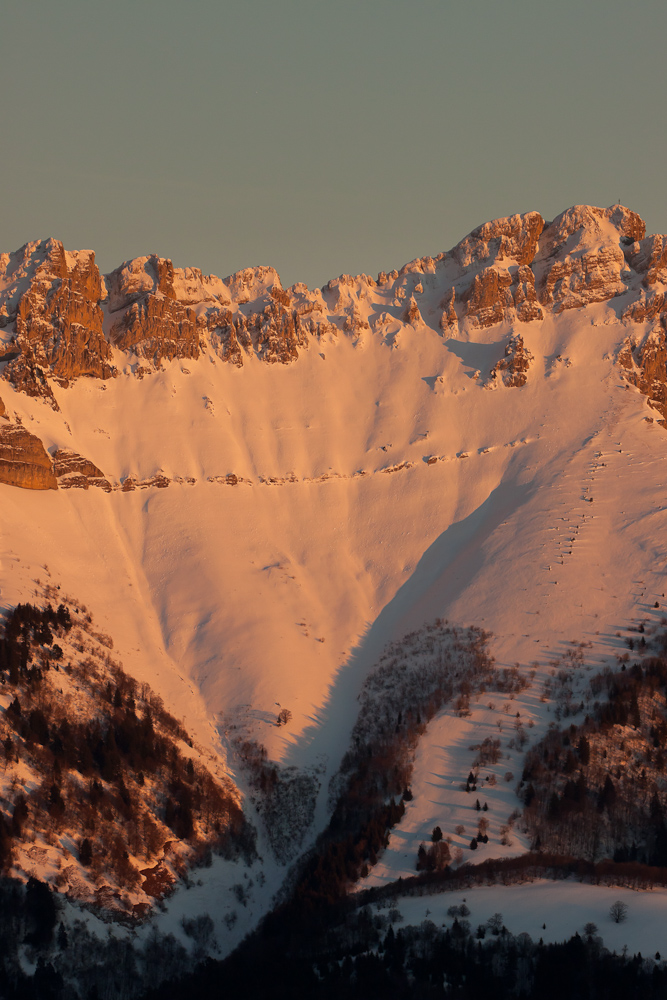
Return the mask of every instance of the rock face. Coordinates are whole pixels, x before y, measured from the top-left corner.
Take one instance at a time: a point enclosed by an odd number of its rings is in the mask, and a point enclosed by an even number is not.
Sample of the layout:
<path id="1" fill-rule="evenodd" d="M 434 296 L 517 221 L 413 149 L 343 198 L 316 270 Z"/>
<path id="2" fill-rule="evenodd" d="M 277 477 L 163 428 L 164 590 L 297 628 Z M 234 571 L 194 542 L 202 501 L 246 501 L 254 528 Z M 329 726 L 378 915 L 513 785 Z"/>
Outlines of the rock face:
<path id="1" fill-rule="evenodd" d="M 176 268 L 170 260 L 153 255 L 131 259 L 102 279 L 91 251 L 68 253 L 55 239 L 27 244 L 14 254 L 0 254 L 0 374 L 21 392 L 44 399 L 57 409 L 56 394 L 82 375 L 107 380 L 130 361 L 138 378 L 177 358 L 196 360 L 205 350 L 238 367 L 252 357 L 268 363 L 293 364 L 303 351 L 327 338 L 345 336 L 357 343 L 367 336 L 379 336 L 391 347 L 398 346 L 397 331 L 433 329 L 447 337 L 506 324 L 512 329 L 576 308 L 606 301 L 627 326 L 639 326 L 618 358 L 627 376 L 660 408 L 667 393 L 667 373 L 661 345 L 667 325 L 667 236 L 646 236 L 644 223 L 637 214 L 618 204 L 606 209 L 582 205 L 570 208 L 548 223 L 536 212 L 502 218 L 478 227 L 447 253 L 415 259 L 399 270 L 379 273 L 377 281 L 367 275 L 343 275 L 312 291 L 301 283 L 284 290 L 277 272 L 271 267 L 244 268 L 223 280 L 194 268 Z M 508 356 L 495 370 L 505 384 L 520 385 L 525 377 L 523 336 L 510 341 Z"/>
<path id="2" fill-rule="evenodd" d="M 644 237 L 645 225 L 638 215 L 620 206 L 604 209 L 587 206 L 576 206 L 559 215 L 543 232 L 534 268 L 537 278 L 538 296 L 542 305 L 553 305 L 555 312 L 608 300 L 627 291 L 626 260 L 621 241 L 633 241 Z"/>
<path id="3" fill-rule="evenodd" d="M 538 241 L 545 224 L 541 215 L 537 211 L 496 220 L 478 227 L 452 250 L 452 254 L 464 270 L 475 264 L 505 261 L 531 265 L 537 251 Z"/>
<path id="4" fill-rule="evenodd" d="M 535 278 L 530 266 L 534 260 L 545 223 L 539 212 L 533 212 L 523 215 L 517 215 L 487 223 L 477 228 L 451 251 L 451 255 L 466 275 L 455 293 L 463 305 L 461 318 L 468 318 L 474 327 L 484 328 L 515 317 L 524 322 L 543 318 L 543 312 L 538 303 L 535 288 Z M 452 322 L 451 307 L 448 316 L 448 327 Z"/>
<path id="5" fill-rule="evenodd" d="M 627 338 L 618 356 L 618 362 L 624 370 L 624 377 L 647 397 L 651 406 L 661 414 L 663 426 L 667 426 L 667 340 L 663 326 L 647 334 L 644 340 L 634 344 Z"/>
<path id="6" fill-rule="evenodd" d="M 199 325 L 196 312 L 176 296 L 174 281 L 184 273 L 176 272 L 171 261 L 153 255 L 126 262 L 108 276 L 109 310 L 112 316 L 117 316 L 111 328 L 111 340 L 120 350 L 129 351 L 149 360 L 157 367 L 163 359 L 168 361 L 176 357 L 196 359 L 199 355 Z"/>
<path id="7" fill-rule="evenodd" d="M 100 304 L 103 287 L 92 251 L 67 253 L 60 242 L 53 239 L 27 244 L 14 254 L 3 254 L 0 258 L 0 275 L 5 286 L 0 299 L 0 324 L 6 327 L 13 324 L 14 335 L 4 376 L 20 390 L 53 401 L 53 395 L 43 379 L 46 373 L 66 387 L 70 379 L 85 375 L 105 379 L 114 375 L 110 347 L 103 334 L 103 314 Z"/>
<path id="8" fill-rule="evenodd" d="M 252 308 L 246 312 L 240 311 L 235 315 L 229 310 L 212 316 L 211 344 L 222 359 L 230 361 L 238 366 L 242 366 L 244 354 L 254 354 L 262 360 L 272 363 L 288 363 L 298 358 L 298 347 L 307 347 L 310 328 L 305 325 L 299 312 L 288 293 L 283 290 L 279 282 L 253 302 Z"/>
<path id="9" fill-rule="evenodd" d="M 53 455 L 54 472 L 60 489 L 79 488 L 87 489 L 91 486 L 101 488 L 108 492 L 113 488 L 101 470 L 90 461 L 74 451 L 62 449 L 57 449 Z"/>
<path id="10" fill-rule="evenodd" d="M 2 422 L 0 426 L 0 483 L 34 490 L 57 489 L 58 485 L 51 461 L 40 439 L 16 424 Z"/>
<path id="11" fill-rule="evenodd" d="M 520 335 L 515 334 L 510 339 L 505 349 L 505 356 L 495 365 L 490 374 L 493 381 L 499 378 L 506 387 L 521 387 L 527 383 L 527 373 L 533 356 L 525 347 L 523 339 Z"/>
<path id="12" fill-rule="evenodd" d="M 619 205 L 606 209 L 575 205 L 547 224 L 537 212 L 514 216 L 481 226 L 454 248 L 452 255 L 462 269 L 471 274 L 470 282 L 457 292 L 464 305 L 462 318 L 469 317 L 474 326 L 487 327 L 503 321 L 531 322 L 545 317 L 544 306 L 554 313 L 611 299 L 626 292 L 632 276 L 628 266 L 628 245 L 635 246 L 636 265 L 655 275 L 664 264 L 664 249 L 659 237 L 644 242 L 645 225 L 637 214 Z"/>
<path id="13" fill-rule="evenodd" d="M 475 275 L 472 283 L 463 295 L 463 301 L 466 307 L 465 315 L 471 317 L 474 325 L 482 328 L 494 325 L 503 321 L 507 309 L 511 308 L 513 301 L 510 291 L 512 280 L 509 273 L 494 267 L 487 267 Z"/>
<path id="14" fill-rule="evenodd" d="M 544 313 L 538 302 L 535 286 L 535 277 L 530 267 L 526 266 L 520 266 L 515 273 L 511 288 L 516 316 L 520 322 L 530 322 L 543 319 Z"/>
<path id="15" fill-rule="evenodd" d="M 314 304 L 299 302 L 299 291 L 291 295 L 283 289 L 276 271 L 269 267 L 247 268 L 222 281 L 214 277 L 205 277 L 196 269 L 175 269 L 170 261 L 153 256 L 127 262 L 109 276 L 109 309 L 116 317 L 111 328 L 111 339 L 115 346 L 149 360 L 155 367 L 174 358 L 197 358 L 208 345 L 225 361 L 242 367 L 245 356 L 253 354 L 265 361 L 287 363 L 298 358 L 298 348 L 306 346 L 310 326 L 305 327 L 302 317 L 313 310 Z"/>
<path id="16" fill-rule="evenodd" d="M 169 361 L 176 357 L 185 358 L 196 358 L 200 355 L 198 322 L 195 311 L 163 296 L 148 295 L 143 301 L 133 303 L 118 322 L 113 325 L 111 335 L 114 345 L 124 351 L 131 351 L 149 360 L 157 367 L 163 359 Z"/>
<path id="17" fill-rule="evenodd" d="M 8 379 L 18 391 L 23 392 L 29 396 L 43 399 L 55 410 L 60 409 L 48 380 L 47 375 L 41 367 L 35 364 L 28 351 L 28 355 L 22 353 L 11 361 L 5 370 L 4 377 Z"/>

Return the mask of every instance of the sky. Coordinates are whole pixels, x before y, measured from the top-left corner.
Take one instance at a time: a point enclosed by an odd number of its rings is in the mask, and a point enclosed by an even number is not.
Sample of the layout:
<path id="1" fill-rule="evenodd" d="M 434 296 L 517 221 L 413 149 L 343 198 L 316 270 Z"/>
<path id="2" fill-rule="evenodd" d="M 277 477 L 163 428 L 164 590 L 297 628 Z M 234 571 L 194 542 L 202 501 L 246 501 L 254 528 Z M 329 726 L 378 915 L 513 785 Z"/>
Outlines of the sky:
<path id="1" fill-rule="evenodd" d="M 574 203 L 609 205 L 619 200 L 642 215 L 650 232 L 667 232 L 667 208 L 663 194 L 666 159 L 667 5 L 663 0 L 466 0 L 335 0 L 58 0 L 4 0 L 0 14 L 1 148 L 0 251 L 14 250 L 29 240 L 55 236 L 70 249 L 93 248 L 105 273 L 131 257 L 153 252 L 222 277 L 249 265 L 272 264 L 286 286 L 301 280 L 313 288 L 340 274 L 390 270 L 413 258 L 448 250 L 480 222 L 534 209 L 549 219 Z"/>

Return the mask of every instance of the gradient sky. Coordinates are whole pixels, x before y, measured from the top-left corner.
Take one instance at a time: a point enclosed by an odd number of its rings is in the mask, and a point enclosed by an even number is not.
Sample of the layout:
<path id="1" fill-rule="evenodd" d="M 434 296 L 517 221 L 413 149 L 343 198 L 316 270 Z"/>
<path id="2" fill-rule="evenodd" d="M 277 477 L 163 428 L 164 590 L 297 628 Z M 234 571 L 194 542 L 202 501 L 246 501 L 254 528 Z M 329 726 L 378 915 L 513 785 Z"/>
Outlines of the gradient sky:
<path id="1" fill-rule="evenodd" d="M 314 287 L 343 272 L 373 274 L 449 248 L 483 220 L 536 209 L 549 219 L 575 202 L 607 206 L 619 200 L 644 216 L 649 232 L 667 232 L 667 209 L 663 192 L 666 161 L 667 5 L 664 0 L 411 0 L 244 0 L 4 0 L 0 14 L 1 154 L 0 250 L 13 250 L 32 239 L 55 235 L 70 249 L 93 248 L 104 272 L 130 257 L 153 252 L 222 276 L 252 264 L 273 264 L 286 286 L 299 279 Z"/>

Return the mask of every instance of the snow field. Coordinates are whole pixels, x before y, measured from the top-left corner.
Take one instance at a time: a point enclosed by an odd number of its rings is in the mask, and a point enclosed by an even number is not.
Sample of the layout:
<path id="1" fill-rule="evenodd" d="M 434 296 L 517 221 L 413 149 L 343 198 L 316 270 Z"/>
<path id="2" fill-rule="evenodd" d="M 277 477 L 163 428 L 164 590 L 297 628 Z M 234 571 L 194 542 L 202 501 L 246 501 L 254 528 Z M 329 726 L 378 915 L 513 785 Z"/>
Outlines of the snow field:
<path id="1" fill-rule="evenodd" d="M 501 913 L 504 924 L 513 936 L 527 932 L 536 943 L 541 938 L 545 943 L 562 942 L 577 933 L 584 937 L 584 926 L 590 922 L 596 924 L 606 949 L 621 953 L 625 947 L 630 955 L 640 952 L 644 958 L 653 958 L 658 951 L 664 961 L 667 956 L 667 928 L 663 917 L 667 908 L 667 890 L 637 891 L 628 888 L 590 885 L 569 879 L 561 881 L 540 880 L 520 885 L 477 887 L 460 892 L 417 897 L 403 897 L 396 904 L 406 925 L 419 925 L 425 918 L 437 924 L 450 926 L 454 919 L 447 915 L 447 908 L 465 903 L 471 913 L 466 918 L 473 931 L 496 913 Z M 609 907 L 618 899 L 628 907 L 626 921 L 617 924 L 609 916 Z"/>

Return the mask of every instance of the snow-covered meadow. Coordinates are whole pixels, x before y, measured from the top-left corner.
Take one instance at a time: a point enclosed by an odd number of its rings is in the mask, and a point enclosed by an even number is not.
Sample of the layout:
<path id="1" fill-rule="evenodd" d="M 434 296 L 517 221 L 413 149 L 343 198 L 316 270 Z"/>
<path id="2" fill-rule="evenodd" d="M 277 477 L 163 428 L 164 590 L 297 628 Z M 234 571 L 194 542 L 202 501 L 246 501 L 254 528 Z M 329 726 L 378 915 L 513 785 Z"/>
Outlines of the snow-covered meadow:
<path id="1" fill-rule="evenodd" d="M 514 937 L 525 932 L 536 942 L 542 939 L 545 943 L 562 942 L 577 934 L 585 937 L 587 924 L 594 923 L 606 949 L 621 954 L 625 948 L 630 955 L 641 953 L 644 958 L 667 957 L 667 929 L 664 918 L 667 905 L 667 890 L 637 891 L 621 887 L 590 885 L 569 879 L 560 881 L 540 880 L 519 885 L 470 888 L 462 892 L 447 892 L 432 896 L 404 897 L 396 904 L 405 925 L 418 925 L 424 920 L 430 920 L 438 926 L 450 926 L 455 918 L 446 913 L 450 907 L 464 906 L 471 912 L 465 917 L 474 932 L 482 924 L 490 935 L 487 923 L 497 912 L 501 915 L 503 924 Z M 625 919 L 617 924 L 610 914 L 610 908 L 616 900 L 628 907 Z"/>

